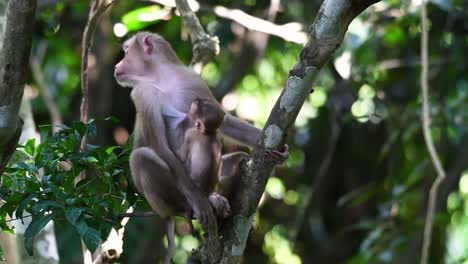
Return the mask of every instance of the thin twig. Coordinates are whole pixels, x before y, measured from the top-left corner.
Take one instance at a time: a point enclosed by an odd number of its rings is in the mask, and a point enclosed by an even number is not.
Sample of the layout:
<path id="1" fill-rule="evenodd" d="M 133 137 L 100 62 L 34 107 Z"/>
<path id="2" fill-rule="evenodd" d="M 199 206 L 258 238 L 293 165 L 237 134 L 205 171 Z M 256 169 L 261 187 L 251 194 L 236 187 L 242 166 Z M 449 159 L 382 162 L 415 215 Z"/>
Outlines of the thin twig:
<path id="1" fill-rule="evenodd" d="M 157 215 L 153 212 L 131 212 L 129 213 L 123 213 L 119 215 L 119 218 L 136 217 L 152 217 Z"/>
<path id="2" fill-rule="evenodd" d="M 327 151 L 314 179 L 312 185 L 308 194 L 306 198 L 306 201 L 297 218 L 292 232 L 291 233 L 291 240 L 293 243 L 297 240 L 298 233 L 303 223 L 306 216 L 308 210 L 312 203 L 317 197 L 318 190 L 322 189 L 323 182 L 331 164 L 336 148 L 337 144 L 341 131 L 341 127 L 337 118 L 335 114 L 331 113 L 330 119 L 331 133 L 327 148 Z"/>
<path id="3" fill-rule="evenodd" d="M 20 220 L 30 217 L 34 216 L 32 215 L 27 215 L 25 216 L 16 218 L 7 220 L 0 222 L 1 223 L 3 224 L 4 223 L 12 222 L 18 220 Z"/>
<path id="4" fill-rule="evenodd" d="M 196 73 L 200 73 L 204 65 L 210 61 L 215 56 L 219 53 L 219 41 L 217 37 L 212 37 L 205 32 L 197 17 L 186 0 L 175 0 L 176 6 L 180 13 L 184 24 L 188 30 L 192 44 L 193 56 L 190 65 Z M 217 262 L 221 256 L 221 245 L 219 239 L 218 226 L 216 222 L 214 224 L 209 226 L 207 230 L 207 236 L 205 242 L 208 254 L 199 256 L 202 263 L 217 263 Z M 195 252 L 193 255 L 198 256 Z"/>
<path id="5" fill-rule="evenodd" d="M 422 105 L 422 125 L 424 138 L 433 164 L 437 172 L 437 176 L 430 189 L 427 213 L 424 231 L 424 237 L 422 251 L 421 264 L 427 264 L 429 259 L 429 253 L 431 242 L 435 208 L 437 199 L 438 189 L 446 176 L 431 135 L 430 126 L 431 121 L 430 116 L 429 88 L 428 81 L 428 70 L 429 66 L 428 59 L 428 36 L 426 0 L 423 0 L 421 8 L 421 30 L 422 34 L 421 39 L 421 79 Z"/>
<path id="6" fill-rule="evenodd" d="M 43 59 L 47 49 L 47 43 L 44 41 L 39 42 L 36 54 L 30 57 L 30 63 L 32 71 L 33 76 L 38 86 L 40 93 L 42 99 L 49 113 L 51 124 L 52 122 L 52 132 L 54 133 L 58 131 L 58 125 L 61 125 L 63 123 L 61 115 L 59 109 L 52 96 L 49 90 L 42 71 L 41 66 Z"/>
<path id="7" fill-rule="evenodd" d="M 80 121 L 84 123 L 88 122 L 89 109 L 88 98 L 89 85 L 88 72 L 88 59 L 95 31 L 100 17 L 116 0 L 112 0 L 108 2 L 105 1 L 95 0 L 91 5 L 88 21 L 84 30 L 82 44 L 82 52 L 81 75 L 81 80 L 82 100 L 80 108 Z M 86 134 L 81 141 L 81 150 L 85 150 L 87 139 Z"/>
<path id="8" fill-rule="evenodd" d="M 100 17 L 116 0 L 94 0 L 91 5 L 88 20 L 84 30 L 82 44 L 81 80 L 82 100 L 80 108 L 80 121 L 84 123 L 88 122 L 89 109 L 88 100 L 89 81 L 88 78 L 88 59 L 95 31 Z M 92 259 L 91 254 L 84 244 L 82 243 L 84 263 L 87 264 L 92 264 Z M 80 147 L 81 151 L 85 151 L 86 147 L 87 137 L 88 136 L 84 135 L 81 142 Z M 74 183 L 76 183 L 86 177 L 86 173 L 84 170 L 77 178 Z"/>

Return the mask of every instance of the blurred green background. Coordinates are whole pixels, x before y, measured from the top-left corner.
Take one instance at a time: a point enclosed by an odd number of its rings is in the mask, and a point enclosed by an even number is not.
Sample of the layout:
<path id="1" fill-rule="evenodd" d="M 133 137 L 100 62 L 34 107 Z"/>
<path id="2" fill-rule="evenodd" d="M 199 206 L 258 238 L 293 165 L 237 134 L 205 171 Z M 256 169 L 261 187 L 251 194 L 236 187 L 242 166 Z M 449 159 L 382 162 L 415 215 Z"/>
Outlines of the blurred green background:
<path id="1" fill-rule="evenodd" d="M 278 167 L 270 179 L 258 210 L 245 254 L 245 263 L 280 263 L 289 264 L 312 263 L 402 263 L 415 264 L 419 258 L 428 192 L 435 174 L 424 143 L 421 127 L 420 62 L 420 14 L 421 0 L 385 0 L 372 6 L 352 22 L 341 48 L 322 70 L 288 137 L 292 155 L 284 166 Z M 429 27 L 429 77 L 433 136 L 448 177 L 441 187 L 437 203 L 431 263 L 468 263 L 468 2 L 461 0 L 433 0 L 428 3 Z M 266 0 L 200 1 L 199 19 L 208 32 L 219 37 L 221 48 L 220 54 L 203 69 L 202 75 L 226 110 L 262 128 L 304 43 L 300 41 L 291 42 L 280 37 L 249 30 L 244 26 L 215 14 L 218 6 L 240 10 L 279 25 L 295 22 L 279 34 L 306 33 L 322 1 L 282 0 L 278 11 Z M 117 2 L 103 17 L 96 32 L 90 62 L 90 100 L 91 116 L 102 118 L 113 115 L 119 123 L 98 122 L 96 145 L 123 145 L 132 131 L 135 111 L 129 96 L 130 89 L 118 87 L 113 77 L 113 66 L 124 56 L 119 44 L 138 30 L 157 32 L 169 41 L 183 61 L 189 63 L 191 56 L 191 47 L 187 31 L 182 27 L 180 18 L 174 11 L 149 1 L 122 1 Z M 78 0 L 55 4 L 39 0 L 32 55 L 45 54 L 40 64 L 48 90 L 57 104 L 65 123 L 79 119 L 80 90 L 79 79 L 82 32 L 88 16 L 89 2 Z M 130 220 L 125 236 L 124 253 L 119 263 L 154 263 L 165 254 L 164 222 L 157 218 L 136 218 Z M 81 253 L 78 235 L 66 225 L 55 222 L 61 263 L 81 263 Z M 40 96 L 35 78 L 31 72 L 26 92 L 32 99 L 34 118 L 38 125 L 50 124 L 49 114 Z M 174 263 L 185 263 L 192 248 L 200 242 L 189 235 L 182 219 L 177 225 L 177 250 Z M 225 148 L 226 152 L 238 149 L 227 141 Z"/>

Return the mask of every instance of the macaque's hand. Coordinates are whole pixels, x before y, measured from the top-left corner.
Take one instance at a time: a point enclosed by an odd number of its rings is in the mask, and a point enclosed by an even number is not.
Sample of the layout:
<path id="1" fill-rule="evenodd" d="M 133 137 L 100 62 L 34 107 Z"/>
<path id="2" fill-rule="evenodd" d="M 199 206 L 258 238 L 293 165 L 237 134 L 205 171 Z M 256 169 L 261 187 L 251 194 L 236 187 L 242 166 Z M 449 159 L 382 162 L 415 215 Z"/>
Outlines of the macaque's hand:
<path id="1" fill-rule="evenodd" d="M 231 209 L 228 200 L 223 196 L 215 192 L 209 196 L 209 200 L 216 213 L 217 216 L 224 219 L 225 218 L 229 217 L 231 214 Z"/>
<path id="2" fill-rule="evenodd" d="M 288 159 L 289 155 L 289 147 L 286 143 L 283 148 L 280 151 L 276 150 L 266 149 L 265 154 L 266 152 L 266 158 L 272 163 L 276 165 L 277 164 L 281 164 Z"/>
<path id="3" fill-rule="evenodd" d="M 216 220 L 214 212 L 209 200 L 204 197 L 202 199 L 198 199 L 198 201 L 193 203 L 192 207 L 196 218 L 204 230 L 207 230 L 208 227 L 214 224 Z"/>

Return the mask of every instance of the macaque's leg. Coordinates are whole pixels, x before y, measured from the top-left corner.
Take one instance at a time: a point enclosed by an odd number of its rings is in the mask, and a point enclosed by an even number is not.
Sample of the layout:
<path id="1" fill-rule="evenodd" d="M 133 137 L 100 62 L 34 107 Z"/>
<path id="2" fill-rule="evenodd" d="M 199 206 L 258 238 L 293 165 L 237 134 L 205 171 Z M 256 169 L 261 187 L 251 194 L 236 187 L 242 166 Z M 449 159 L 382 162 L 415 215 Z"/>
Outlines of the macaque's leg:
<path id="1" fill-rule="evenodd" d="M 229 200 L 232 193 L 235 189 L 237 184 L 239 183 L 240 177 L 240 170 L 239 165 L 240 161 L 244 158 L 248 158 L 250 156 L 244 152 L 235 152 L 228 154 L 222 156 L 221 169 L 221 173 L 219 182 L 218 187 L 218 193 L 225 197 Z"/>
<path id="2" fill-rule="evenodd" d="M 185 218 L 187 221 L 189 226 L 190 232 L 193 237 L 196 237 L 194 227 L 192 222 L 193 218 L 193 211 L 190 211 L 186 213 Z"/>
<path id="3" fill-rule="evenodd" d="M 167 233 L 168 245 L 167 252 L 166 254 L 164 263 L 166 264 L 170 264 L 171 262 L 172 256 L 174 255 L 175 247 L 175 238 L 174 240 L 175 232 L 174 234 L 175 226 L 175 221 L 174 217 L 170 217 L 166 219 L 167 223 Z"/>
<path id="4" fill-rule="evenodd" d="M 154 211 L 159 215 L 164 218 L 175 214 L 176 211 L 183 210 L 184 207 L 188 208 L 186 201 L 176 186 L 175 177 L 173 177 L 167 165 L 152 149 L 146 147 L 142 147 L 133 150 L 130 159 L 130 166 L 133 180 L 137 189 L 146 199 Z"/>

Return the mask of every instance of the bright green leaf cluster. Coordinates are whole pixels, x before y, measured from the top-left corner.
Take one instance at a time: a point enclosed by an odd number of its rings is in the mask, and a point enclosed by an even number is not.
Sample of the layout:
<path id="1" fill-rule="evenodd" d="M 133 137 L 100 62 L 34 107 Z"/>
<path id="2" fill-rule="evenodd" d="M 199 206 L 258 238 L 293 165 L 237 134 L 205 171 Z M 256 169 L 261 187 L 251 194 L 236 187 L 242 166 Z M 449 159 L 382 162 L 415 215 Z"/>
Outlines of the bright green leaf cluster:
<path id="1" fill-rule="evenodd" d="M 6 223 L 6 218 L 21 219 L 31 216 L 32 220 L 25 232 L 25 246 L 28 252 L 32 255 L 34 238 L 46 225 L 50 220 L 66 220 L 73 226 L 91 251 L 96 249 L 101 239 L 106 239 L 112 227 L 120 228 L 120 214 L 126 211 L 136 200 L 135 192 L 128 185 L 128 160 L 131 146 L 114 146 L 106 148 L 88 144 L 85 152 L 80 150 L 80 142 L 85 134 L 92 139 L 96 134 L 96 127 L 93 120 L 86 124 L 79 122 L 73 122 L 71 126 L 62 126 L 60 131 L 51 136 L 47 136 L 49 127 L 43 128 L 42 135 L 43 140 L 37 147 L 34 139 L 27 141 L 25 145 L 18 146 L 18 151 L 14 160 L 6 170 L 0 190 L 0 198 L 5 201 L 0 208 L 0 227 L 5 231 L 12 231 Z M 82 172 L 86 172 L 86 177 L 82 179 Z"/>

